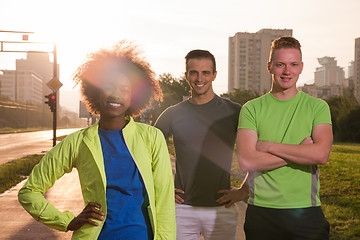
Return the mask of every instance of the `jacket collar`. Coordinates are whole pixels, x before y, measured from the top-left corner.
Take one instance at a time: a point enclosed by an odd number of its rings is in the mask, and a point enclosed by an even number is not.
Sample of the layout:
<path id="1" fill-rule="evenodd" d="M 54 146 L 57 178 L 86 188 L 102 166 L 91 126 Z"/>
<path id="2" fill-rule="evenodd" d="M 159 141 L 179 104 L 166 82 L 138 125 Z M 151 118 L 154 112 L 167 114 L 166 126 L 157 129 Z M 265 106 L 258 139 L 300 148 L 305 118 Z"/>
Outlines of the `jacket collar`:
<path id="1" fill-rule="evenodd" d="M 91 141 L 95 139 L 94 138 L 98 137 L 99 120 L 96 123 L 91 126 L 86 130 L 84 134 L 85 134 L 85 138 L 86 138 Z M 131 135 L 135 130 L 135 122 L 133 118 L 131 117 L 127 117 L 128 122 L 126 125 L 123 129 L 124 133 L 129 134 Z"/>
<path id="2" fill-rule="evenodd" d="M 106 188 L 106 176 L 105 172 L 103 156 L 100 139 L 98 134 L 99 122 L 98 120 L 97 122 L 85 130 L 84 135 L 84 143 L 86 144 L 92 155 L 94 160 L 96 163 L 101 174 L 104 185 Z M 136 126 L 135 122 L 132 117 L 128 117 L 129 123 L 124 127 L 123 132 L 124 138 L 126 139 L 130 136 L 132 136 L 135 131 L 135 126 Z"/>

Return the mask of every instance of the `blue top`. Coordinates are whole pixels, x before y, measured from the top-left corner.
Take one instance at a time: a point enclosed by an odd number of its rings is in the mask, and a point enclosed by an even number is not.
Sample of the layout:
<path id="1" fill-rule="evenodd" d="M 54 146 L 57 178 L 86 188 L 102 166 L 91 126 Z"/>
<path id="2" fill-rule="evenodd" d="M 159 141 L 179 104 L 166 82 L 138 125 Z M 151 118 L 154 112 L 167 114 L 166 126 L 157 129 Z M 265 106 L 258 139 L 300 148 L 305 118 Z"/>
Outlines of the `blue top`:
<path id="1" fill-rule="evenodd" d="M 127 147 L 123 136 L 122 129 L 116 130 L 104 130 L 99 127 L 99 135 L 101 143 L 104 161 L 107 184 L 106 190 L 107 210 L 107 217 L 98 239 L 147 240 L 153 238 L 153 235 L 148 213 L 149 200 L 147 194 L 142 178 L 132 157 Z"/>

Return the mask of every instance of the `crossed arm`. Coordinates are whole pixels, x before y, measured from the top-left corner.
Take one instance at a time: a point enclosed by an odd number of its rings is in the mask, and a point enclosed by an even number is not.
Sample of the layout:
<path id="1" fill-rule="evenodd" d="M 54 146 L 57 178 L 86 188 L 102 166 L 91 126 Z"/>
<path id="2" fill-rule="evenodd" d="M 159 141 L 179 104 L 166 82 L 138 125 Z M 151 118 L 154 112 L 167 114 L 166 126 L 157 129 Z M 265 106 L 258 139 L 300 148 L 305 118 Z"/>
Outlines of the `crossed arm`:
<path id="1" fill-rule="evenodd" d="M 239 129 L 236 142 L 237 148 L 238 159 L 240 167 L 243 171 L 261 171 L 274 169 L 292 163 L 296 163 L 305 165 L 320 164 L 324 164 L 327 162 L 330 152 L 333 139 L 331 124 L 320 124 L 313 127 L 312 136 L 304 139 L 301 144 L 297 145 L 269 142 L 258 141 L 257 135 L 256 131 L 248 129 Z"/>

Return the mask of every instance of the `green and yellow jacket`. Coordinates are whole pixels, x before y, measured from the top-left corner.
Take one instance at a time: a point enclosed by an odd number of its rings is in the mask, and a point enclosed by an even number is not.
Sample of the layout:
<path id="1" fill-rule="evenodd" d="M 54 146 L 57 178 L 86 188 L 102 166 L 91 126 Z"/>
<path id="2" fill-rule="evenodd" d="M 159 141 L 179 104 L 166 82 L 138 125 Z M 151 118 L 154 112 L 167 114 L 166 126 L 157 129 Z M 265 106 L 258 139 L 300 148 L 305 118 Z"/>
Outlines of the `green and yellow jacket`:
<path id="1" fill-rule="evenodd" d="M 106 194 L 106 178 L 102 150 L 98 130 L 98 122 L 92 126 L 71 134 L 49 151 L 34 168 L 29 178 L 18 194 L 19 203 L 37 220 L 52 228 L 67 232 L 67 226 L 74 219 L 74 214 L 68 211 L 61 212 L 43 197 L 44 193 L 54 185 L 55 181 L 67 173 L 71 172 L 74 167 L 78 170 L 82 194 L 84 199 L 84 207 L 90 202 L 100 203 L 102 212 L 107 213 Z M 169 240 L 176 239 L 176 229 L 174 203 L 174 191 L 172 171 L 166 142 L 160 130 L 148 125 L 136 122 L 131 118 L 123 130 L 124 139 L 145 184 L 150 203 L 149 208 L 149 213 L 155 240 Z M 97 239 L 105 221 L 95 221 L 99 222 L 99 226 L 93 226 L 89 224 L 84 225 L 73 233 L 72 239 Z"/>

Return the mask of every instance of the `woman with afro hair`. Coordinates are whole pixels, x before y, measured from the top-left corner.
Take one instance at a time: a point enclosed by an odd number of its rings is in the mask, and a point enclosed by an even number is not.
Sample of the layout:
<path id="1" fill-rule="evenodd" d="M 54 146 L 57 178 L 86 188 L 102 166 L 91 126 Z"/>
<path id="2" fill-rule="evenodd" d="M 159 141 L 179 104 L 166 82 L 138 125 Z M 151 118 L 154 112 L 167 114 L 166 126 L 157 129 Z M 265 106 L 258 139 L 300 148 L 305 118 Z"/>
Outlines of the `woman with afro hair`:
<path id="1" fill-rule="evenodd" d="M 134 240 L 167 239 L 176 239 L 173 178 L 167 146 L 161 131 L 149 125 L 135 122 L 133 117 L 140 115 L 153 101 L 161 99 L 161 91 L 148 62 L 142 56 L 136 45 L 123 40 L 110 48 L 104 48 L 90 54 L 75 72 L 74 77 L 75 83 L 80 85 L 82 96 L 90 112 L 100 115 L 99 121 L 92 126 L 71 134 L 49 151 L 34 168 L 28 180 L 19 192 L 18 197 L 21 204 L 35 219 L 52 228 L 64 231 L 74 231 L 71 239 L 129 239 Z M 61 177 L 66 173 L 70 173 L 74 167 L 78 171 L 85 208 L 77 217 L 69 211 L 61 212 L 43 197 L 44 193 Z"/>

